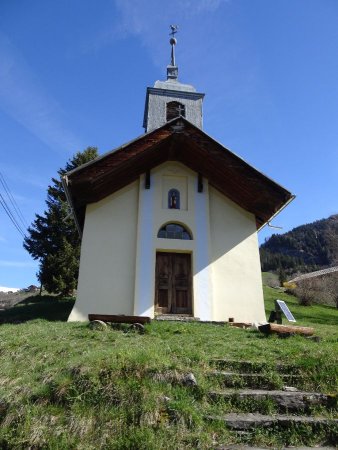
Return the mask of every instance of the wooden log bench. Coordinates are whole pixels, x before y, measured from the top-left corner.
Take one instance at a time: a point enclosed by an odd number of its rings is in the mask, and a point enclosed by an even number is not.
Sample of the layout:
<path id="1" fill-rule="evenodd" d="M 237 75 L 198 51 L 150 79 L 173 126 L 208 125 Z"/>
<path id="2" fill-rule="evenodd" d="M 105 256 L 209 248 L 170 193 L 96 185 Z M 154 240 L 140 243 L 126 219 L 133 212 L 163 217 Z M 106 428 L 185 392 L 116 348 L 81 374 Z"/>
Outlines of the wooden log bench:
<path id="1" fill-rule="evenodd" d="M 89 324 L 90 328 L 94 330 L 103 330 L 107 328 L 107 323 L 114 324 L 130 324 L 129 329 L 137 331 L 142 334 L 144 333 L 144 324 L 152 322 L 151 321 L 150 317 L 144 316 L 135 316 L 117 315 L 95 314 L 88 314 Z"/>

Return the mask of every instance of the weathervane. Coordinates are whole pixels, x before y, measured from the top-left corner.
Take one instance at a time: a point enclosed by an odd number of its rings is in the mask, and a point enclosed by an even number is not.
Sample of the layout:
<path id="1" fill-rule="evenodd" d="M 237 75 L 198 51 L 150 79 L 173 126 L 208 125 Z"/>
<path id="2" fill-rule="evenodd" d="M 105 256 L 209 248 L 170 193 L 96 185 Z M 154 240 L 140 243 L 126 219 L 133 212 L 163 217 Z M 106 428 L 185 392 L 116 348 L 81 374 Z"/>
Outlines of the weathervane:
<path id="1" fill-rule="evenodd" d="M 171 65 L 173 66 L 177 65 L 175 63 L 175 53 L 174 48 L 177 42 L 175 35 L 178 31 L 178 25 L 170 25 L 171 33 L 168 35 L 172 36 L 170 40 L 171 47 Z"/>
<path id="2" fill-rule="evenodd" d="M 170 35 L 174 37 L 174 36 L 177 32 L 178 28 L 178 25 L 170 25 L 171 31 Z"/>

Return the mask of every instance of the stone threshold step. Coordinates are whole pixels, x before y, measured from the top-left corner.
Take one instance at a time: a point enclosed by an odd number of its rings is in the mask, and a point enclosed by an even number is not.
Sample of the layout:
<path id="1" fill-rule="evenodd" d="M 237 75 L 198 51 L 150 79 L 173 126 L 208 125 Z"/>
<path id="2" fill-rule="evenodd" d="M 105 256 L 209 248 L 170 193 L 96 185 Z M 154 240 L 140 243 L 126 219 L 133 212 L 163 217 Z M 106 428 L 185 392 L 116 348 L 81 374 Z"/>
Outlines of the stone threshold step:
<path id="1" fill-rule="evenodd" d="M 187 315 L 173 314 L 161 314 L 163 315 L 158 315 L 153 319 L 160 321 L 172 321 L 187 322 L 191 322 L 200 321 L 200 319 L 199 318 Z"/>
<path id="2" fill-rule="evenodd" d="M 329 419 L 321 417 L 294 416 L 290 415 L 266 415 L 251 413 L 244 414 L 231 413 L 221 416 L 207 416 L 206 419 L 214 421 L 215 420 L 224 422 L 229 428 L 237 430 L 249 430 L 258 427 L 268 427 L 274 425 L 278 425 L 282 427 L 286 427 L 299 424 L 302 425 L 315 425 L 313 426 L 322 425 L 334 425 L 338 424 L 338 419 Z"/>
<path id="3" fill-rule="evenodd" d="M 314 392 L 294 391 L 272 390 L 254 389 L 230 390 L 209 392 L 208 396 L 213 400 L 216 400 L 222 398 L 226 400 L 261 400 L 270 399 L 274 401 L 280 408 L 287 409 L 291 411 L 302 410 L 314 405 L 320 405 L 333 408 L 337 407 L 337 397 L 334 395 L 328 395 Z"/>

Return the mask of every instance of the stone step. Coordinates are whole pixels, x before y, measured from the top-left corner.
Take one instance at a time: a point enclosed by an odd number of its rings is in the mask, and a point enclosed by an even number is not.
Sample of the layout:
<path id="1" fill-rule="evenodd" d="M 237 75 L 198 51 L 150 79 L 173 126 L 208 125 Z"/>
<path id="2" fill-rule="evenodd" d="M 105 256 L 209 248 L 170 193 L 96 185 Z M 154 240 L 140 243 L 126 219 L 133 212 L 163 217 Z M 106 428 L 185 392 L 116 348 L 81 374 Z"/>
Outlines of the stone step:
<path id="1" fill-rule="evenodd" d="M 304 411 L 308 411 L 311 406 L 322 406 L 328 409 L 333 410 L 337 409 L 337 396 L 313 392 L 295 391 L 271 390 L 252 389 L 234 390 L 229 390 L 217 392 L 209 392 L 208 396 L 212 400 L 216 401 L 220 399 L 228 400 L 235 403 L 242 402 L 246 402 L 249 400 L 260 401 L 268 399 L 272 400 L 276 405 L 280 411 L 292 411 L 297 412 Z"/>
<path id="2" fill-rule="evenodd" d="M 223 446 L 218 446 L 213 450 L 267 450 L 272 448 L 270 447 L 253 447 L 248 445 L 238 444 L 230 444 Z M 315 447 L 299 446 L 296 447 L 292 446 L 286 446 L 288 447 L 283 447 L 283 450 L 291 449 L 294 450 L 314 450 L 314 448 Z M 326 446 L 324 447 L 316 445 L 315 450 L 337 450 L 337 447 L 330 447 Z"/>
<path id="3" fill-rule="evenodd" d="M 163 314 L 155 316 L 155 320 L 162 321 L 172 321 L 187 322 L 191 322 L 200 321 L 200 319 L 199 318 L 188 315 L 180 314 Z"/>
<path id="4" fill-rule="evenodd" d="M 220 370 L 225 369 L 228 371 L 234 371 L 246 373 L 260 373 L 265 372 L 278 371 L 279 374 L 298 375 L 301 373 L 299 367 L 293 365 L 281 364 L 275 364 L 270 362 L 262 361 L 258 362 L 254 362 L 242 360 L 237 360 L 218 358 L 210 361 L 210 365 Z"/>
<path id="5" fill-rule="evenodd" d="M 290 415 L 265 415 L 253 413 L 230 413 L 220 416 L 207 416 L 206 419 L 211 420 L 223 421 L 229 428 L 236 430 L 250 430 L 259 427 L 266 428 L 264 427 L 279 426 L 284 428 L 296 425 L 310 425 L 315 427 L 318 426 L 338 426 L 338 419 L 329 419 L 321 417 L 296 416 Z"/>
<path id="6" fill-rule="evenodd" d="M 224 371 L 214 370 L 216 371 L 211 371 L 207 374 L 209 378 L 213 378 L 225 387 L 243 387 L 272 389 L 281 387 L 281 383 L 290 386 L 298 385 L 303 379 L 300 375 L 276 374 L 269 372 L 265 374 L 263 373 L 240 373 L 228 371 Z"/>

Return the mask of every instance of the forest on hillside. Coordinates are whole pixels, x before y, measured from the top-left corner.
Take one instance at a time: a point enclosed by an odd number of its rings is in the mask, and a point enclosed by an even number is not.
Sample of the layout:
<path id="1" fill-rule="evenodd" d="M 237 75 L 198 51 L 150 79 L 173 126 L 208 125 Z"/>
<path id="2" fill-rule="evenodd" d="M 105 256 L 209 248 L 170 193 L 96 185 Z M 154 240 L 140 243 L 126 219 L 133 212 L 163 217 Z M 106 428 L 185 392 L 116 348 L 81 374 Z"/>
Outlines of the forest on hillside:
<path id="1" fill-rule="evenodd" d="M 326 219 L 322 219 L 309 224 L 299 226 L 284 234 L 274 234 L 261 245 L 260 250 L 261 263 L 263 272 L 272 271 L 278 271 L 282 269 L 289 274 L 300 272 L 304 273 L 336 265 L 338 265 L 338 215 L 333 215 Z"/>

